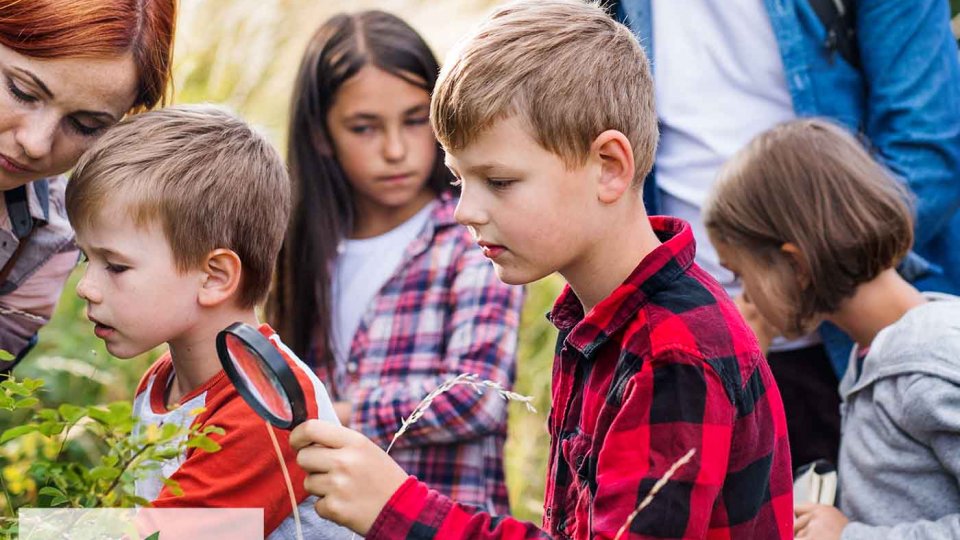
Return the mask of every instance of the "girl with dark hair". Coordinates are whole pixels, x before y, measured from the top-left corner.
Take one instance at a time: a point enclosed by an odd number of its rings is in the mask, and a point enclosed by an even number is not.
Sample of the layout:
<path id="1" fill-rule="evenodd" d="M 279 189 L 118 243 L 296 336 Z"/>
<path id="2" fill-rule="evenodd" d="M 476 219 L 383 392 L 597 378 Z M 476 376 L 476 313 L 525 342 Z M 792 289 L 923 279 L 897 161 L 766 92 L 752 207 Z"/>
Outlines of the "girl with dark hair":
<path id="1" fill-rule="evenodd" d="M 456 201 L 440 148 L 429 125 L 429 103 L 440 66 L 421 37 L 401 19 L 380 11 L 336 15 L 318 28 L 303 57 L 295 87 L 288 138 L 288 157 L 294 195 L 294 208 L 288 233 L 278 264 L 277 283 L 268 306 L 270 322 L 294 351 L 312 365 L 331 391 L 341 421 L 385 447 L 422 398 L 453 376 L 467 372 L 510 388 L 513 381 L 522 289 L 502 284 L 467 229 L 458 226 L 453 217 Z M 481 394 L 469 386 L 457 386 L 437 397 L 424 415 L 395 444 L 391 454 L 405 470 L 457 500 L 503 514 L 508 512 L 502 457 L 506 431 L 506 403 L 493 393 Z"/>
<path id="2" fill-rule="evenodd" d="M 0 361 L 0 373 L 8 371 L 27 353 L 36 340 L 37 330 L 49 320 L 67 278 L 79 258 L 64 208 L 65 172 L 74 166 L 82 153 L 110 127 L 127 114 L 150 109 L 164 101 L 171 75 L 176 0 L 0 0 L 0 191 L 4 200 L 0 202 L 0 349 L 15 355 L 15 361 Z"/>

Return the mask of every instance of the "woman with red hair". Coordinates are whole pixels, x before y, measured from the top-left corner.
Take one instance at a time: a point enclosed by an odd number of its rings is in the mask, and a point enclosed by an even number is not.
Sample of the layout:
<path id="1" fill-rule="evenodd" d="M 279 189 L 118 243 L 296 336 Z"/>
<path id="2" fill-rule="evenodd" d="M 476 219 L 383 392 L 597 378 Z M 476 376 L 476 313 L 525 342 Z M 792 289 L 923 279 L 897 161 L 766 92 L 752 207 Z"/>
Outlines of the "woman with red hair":
<path id="1" fill-rule="evenodd" d="M 0 349 L 14 354 L 14 361 L 0 361 L 0 372 L 8 371 L 35 343 L 37 330 L 49 320 L 66 279 L 79 258 L 64 208 L 65 171 L 73 167 L 83 152 L 110 127 L 127 114 L 149 109 L 165 102 L 170 78 L 176 7 L 176 0 L 0 0 L 0 189 L 4 200 L 0 202 Z"/>

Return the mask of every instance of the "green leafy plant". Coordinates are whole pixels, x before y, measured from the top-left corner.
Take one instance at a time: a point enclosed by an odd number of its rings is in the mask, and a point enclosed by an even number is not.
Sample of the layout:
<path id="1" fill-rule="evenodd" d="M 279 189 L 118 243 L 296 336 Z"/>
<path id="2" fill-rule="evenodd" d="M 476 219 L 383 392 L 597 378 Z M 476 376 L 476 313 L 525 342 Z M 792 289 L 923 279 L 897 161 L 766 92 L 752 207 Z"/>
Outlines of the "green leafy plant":
<path id="1" fill-rule="evenodd" d="M 215 453 L 221 447 L 211 436 L 225 434 L 218 426 L 191 426 L 188 430 L 175 424 L 149 425 L 144 429 L 137 429 L 130 402 L 116 402 L 106 405 L 80 406 L 64 403 L 55 408 L 41 408 L 39 396 L 45 383 L 38 379 L 8 377 L 0 381 L 0 410 L 0 414 L 15 415 L 26 412 L 24 420 L 0 433 L 0 536 L 7 537 L 17 532 L 17 510 L 22 507 L 51 508 L 124 508 L 136 506 L 150 506 L 150 502 L 135 494 L 134 483 L 140 477 L 159 468 L 162 462 L 180 455 L 189 447 Z M 164 478 L 163 483 L 175 494 L 183 493 L 176 481 Z M 202 407 L 189 412 L 193 417 L 202 412 Z"/>

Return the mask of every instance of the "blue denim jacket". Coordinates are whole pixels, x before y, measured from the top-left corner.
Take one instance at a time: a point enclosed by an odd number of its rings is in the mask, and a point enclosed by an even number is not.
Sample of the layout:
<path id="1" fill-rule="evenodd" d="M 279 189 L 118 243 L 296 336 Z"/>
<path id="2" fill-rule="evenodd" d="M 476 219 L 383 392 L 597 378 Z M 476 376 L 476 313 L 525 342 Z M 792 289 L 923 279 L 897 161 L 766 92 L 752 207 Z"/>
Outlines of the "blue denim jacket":
<path id="1" fill-rule="evenodd" d="M 857 34 L 862 66 L 858 71 L 838 55 L 829 53 L 824 45 L 827 33 L 807 0 L 764 0 L 776 37 L 796 115 L 828 117 L 867 137 L 877 157 L 895 174 L 905 180 L 916 197 L 915 251 L 937 269 L 914 281 L 919 288 L 960 294 L 960 180 L 960 59 L 950 25 L 948 0 L 857 0 Z M 652 19 L 650 0 L 620 0 L 617 15 L 628 24 L 640 40 L 649 58 L 653 59 Z M 655 214 L 658 210 L 655 171 L 648 177 L 645 195 L 649 211 Z M 824 336 L 836 365 L 845 363 L 849 347 L 834 346 L 829 330 Z M 915 258 L 908 261 L 908 267 L 922 268 L 922 263 Z"/>

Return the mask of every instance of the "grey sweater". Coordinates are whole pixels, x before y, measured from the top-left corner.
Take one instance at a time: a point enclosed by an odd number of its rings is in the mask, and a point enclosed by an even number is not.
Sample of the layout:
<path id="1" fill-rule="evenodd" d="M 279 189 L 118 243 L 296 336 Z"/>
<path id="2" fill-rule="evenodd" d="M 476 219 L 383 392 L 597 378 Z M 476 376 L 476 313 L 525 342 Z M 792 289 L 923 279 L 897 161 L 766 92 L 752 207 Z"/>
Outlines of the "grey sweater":
<path id="1" fill-rule="evenodd" d="M 840 508 L 851 522 L 843 531 L 842 540 L 925 539 L 960 539 L 960 297 L 926 292 L 929 302 L 912 309 L 897 322 L 883 329 L 876 337 L 860 368 L 854 353 L 840 386 L 843 420 L 839 464 Z"/>

